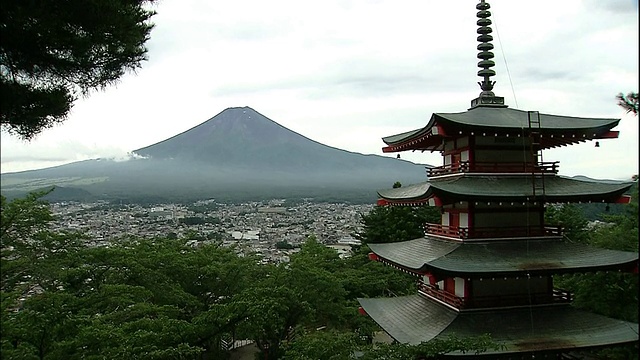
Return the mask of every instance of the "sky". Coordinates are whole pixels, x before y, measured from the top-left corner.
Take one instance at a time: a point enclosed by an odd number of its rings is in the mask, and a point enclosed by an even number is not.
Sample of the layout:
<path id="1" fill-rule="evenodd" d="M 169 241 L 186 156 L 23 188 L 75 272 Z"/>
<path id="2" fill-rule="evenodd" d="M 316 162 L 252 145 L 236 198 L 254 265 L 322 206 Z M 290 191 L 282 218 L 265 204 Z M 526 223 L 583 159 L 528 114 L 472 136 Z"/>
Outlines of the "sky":
<path id="1" fill-rule="evenodd" d="M 437 1 L 433 0 L 326 0 L 313 2 L 292 0 L 258 1 L 160 0 L 152 7 L 158 13 L 151 19 L 155 25 L 148 43 L 148 58 L 135 73 L 128 73 L 115 85 L 77 100 L 68 119 L 27 143 L 2 131 L 0 156 L 2 173 L 49 167 L 93 158 L 127 159 L 132 151 L 161 141 L 208 120 L 226 108 L 248 106 L 285 127 L 318 142 L 353 152 L 396 157 L 382 152 L 383 137 L 423 127 L 434 112 L 464 112 L 470 107 L 470 101 L 478 96 L 476 0 Z M 638 92 L 638 0 L 540 0 L 533 2 L 506 0 L 490 0 L 496 70 L 494 92 L 512 108 L 567 116 L 621 118 L 618 139 L 591 142 L 544 151 L 544 161 L 560 161 L 560 175 L 582 175 L 598 179 L 627 179 L 638 172 L 638 118 L 625 113 L 617 104 L 616 93 Z M 439 153 L 403 152 L 401 158 L 419 163 L 442 165 Z"/>

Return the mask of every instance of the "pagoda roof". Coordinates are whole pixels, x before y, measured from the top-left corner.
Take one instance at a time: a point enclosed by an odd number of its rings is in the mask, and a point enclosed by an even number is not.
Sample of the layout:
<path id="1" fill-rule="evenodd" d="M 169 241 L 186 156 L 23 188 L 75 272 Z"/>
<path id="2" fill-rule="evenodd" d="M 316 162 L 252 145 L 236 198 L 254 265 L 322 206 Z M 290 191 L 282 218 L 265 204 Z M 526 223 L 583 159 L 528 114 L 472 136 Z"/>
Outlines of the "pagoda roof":
<path id="1" fill-rule="evenodd" d="M 437 197 L 444 201 L 449 200 L 457 201 L 462 200 L 470 201 L 475 200 L 501 201 L 525 200 L 533 195 L 532 175 L 502 175 L 498 176 L 462 174 L 397 188 L 377 191 L 380 197 L 390 203 L 417 203 L 426 202 L 433 197 Z M 606 202 L 615 203 L 633 184 L 631 183 L 616 183 L 601 181 L 588 181 L 553 175 L 545 175 L 544 182 L 544 197 L 546 202 Z M 541 188 L 542 180 L 537 176 L 537 189 Z M 536 196 L 541 197 L 541 189 Z"/>
<path id="2" fill-rule="evenodd" d="M 567 304 L 535 307 L 493 309 L 457 312 L 421 295 L 412 295 L 392 298 L 358 298 L 362 308 L 392 337 L 399 342 L 415 345 L 434 339 L 445 339 L 453 335 L 461 338 L 490 334 L 492 341 L 502 346 L 497 350 L 490 350 L 479 355 L 495 355 L 524 353 L 538 351 L 549 351 L 572 350 L 629 343 L 638 341 L 638 324 L 610 318 L 576 309 Z M 466 355 L 461 353 L 452 353 L 448 355 Z"/>
<path id="3" fill-rule="evenodd" d="M 383 152 L 392 152 L 408 150 L 427 150 L 432 151 L 441 150 L 442 138 L 470 134 L 492 136 L 529 136 L 529 112 L 505 107 L 485 107 L 481 106 L 457 113 L 433 113 L 429 121 L 425 127 L 402 133 L 381 138 L 388 146 L 383 148 Z M 542 148 L 547 148 L 577 143 L 586 140 L 617 137 L 618 133 L 609 131 L 618 124 L 621 119 L 609 118 L 597 118 L 577 117 L 547 114 L 539 113 L 539 128 L 535 126 L 530 129 L 542 135 L 540 143 Z"/>
<path id="4" fill-rule="evenodd" d="M 432 237 L 424 237 L 412 240 L 392 243 L 368 244 L 371 250 L 383 261 L 404 269 L 420 273 L 428 272 L 453 274 L 465 277 L 490 277 L 504 275 L 535 275 L 553 273 L 563 273 L 587 271 L 616 270 L 625 268 L 632 269 L 638 265 L 638 253 L 604 249 L 577 243 L 572 243 L 556 239 L 490 240 L 469 242 L 449 241 Z"/>

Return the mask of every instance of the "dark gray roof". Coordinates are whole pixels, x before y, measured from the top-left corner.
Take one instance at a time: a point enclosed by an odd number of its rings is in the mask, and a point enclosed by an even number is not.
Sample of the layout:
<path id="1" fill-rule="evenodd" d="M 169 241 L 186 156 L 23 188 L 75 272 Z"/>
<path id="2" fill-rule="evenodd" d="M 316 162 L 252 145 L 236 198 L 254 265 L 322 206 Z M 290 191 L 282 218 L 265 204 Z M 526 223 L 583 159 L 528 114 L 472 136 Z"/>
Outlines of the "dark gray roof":
<path id="1" fill-rule="evenodd" d="M 401 343 L 416 344 L 438 338 L 446 338 L 452 335 L 467 337 L 490 334 L 493 341 L 503 346 L 501 349 L 482 354 L 498 354 L 519 353 L 532 351 L 574 349 L 638 342 L 638 324 L 613 319 L 579 310 L 567 305 L 485 310 L 456 312 L 420 295 L 392 298 L 358 299 L 364 310 L 391 336 Z"/>
<path id="2" fill-rule="evenodd" d="M 388 334 L 400 343 L 417 344 L 435 338 L 455 320 L 458 314 L 456 311 L 430 301 L 418 295 L 387 298 L 358 298 L 362 307 Z"/>
<path id="3" fill-rule="evenodd" d="M 433 117 L 439 122 L 447 121 L 463 125 L 497 128 L 514 128 L 519 129 L 528 127 L 528 112 L 522 110 L 506 108 L 479 107 L 464 112 L 456 113 L 434 113 Z M 619 119 L 609 118 L 591 118 L 544 114 L 540 112 L 540 129 L 547 129 L 561 130 L 566 129 L 579 129 L 584 130 L 602 128 L 610 128 L 618 125 Z"/>
<path id="4" fill-rule="evenodd" d="M 460 247 L 461 243 L 457 242 L 447 241 L 434 238 L 419 238 L 413 240 L 390 243 L 374 243 L 368 244 L 371 251 L 384 259 L 411 270 L 421 270 L 424 266 L 446 255 Z"/>
<path id="5" fill-rule="evenodd" d="M 422 183 L 391 189 L 381 190 L 377 192 L 381 198 L 391 201 L 406 201 L 425 200 L 431 196 L 435 195 L 442 198 L 452 197 L 456 199 L 463 197 L 467 200 L 479 199 L 496 200 L 516 200 L 525 199 L 533 194 L 532 177 L 523 175 L 515 176 L 494 176 L 463 175 L 441 179 L 436 179 Z M 546 175 L 544 181 L 546 201 L 551 202 L 581 201 L 586 202 L 590 201 L 597 202 L 604 201 L 613 202 L 632 186 L 632 183 L 617 183 L 579 180 L 555 175 Z M 541 181 L 539 177 L 536 181 L 538 185 L 537 193 L 539 197 Z"/>
<path id="6" fill-rule="evenodd" d="M 400 142 L 404 139 L 411 138 L 421 134 L 426 133 L 428 127 L 424 127 L 426 128 L 422 128 L 402 133 L 386 137 L 383 138 L 383 141 L 388 144 L 393 144 L 399 142 Z"/>
<path id="7" fill-rule="evenodd" d="M 477 107 L 464 112 L 454 113 L 434 113 L 425 127 L 395 135 L 384 137 L 383 141 L 388 145 L 396 145 L 425 134 L 436 124 L 449 128 L 477 129 L 479 131 L 503 131 L 528 129 L 529 125 L 527 111 L 509 108 L 493 107 Z M 587 134 L 589 138 L 593 138 L 593 134 L 601 135 L 617 125 L 620 119 L 608 118 L 591 118 L 544 114 L 540 113 L 540 133 L 560 133 L 564 131 Z"/>
<path id="8" fill-rule="evenodd" d="M 638 261 L 638 253 L 603 249 L 581 244 L 549 239 L 525 240 L 494 240 L 478 242 L 453 242 L 429 237 L 401 242 L 377 244 L 369 244 L 370 250 L 383 259 L 401 267 L 411 270 L 458 274 L 462 276 L 471 276 L 475 277 L 486 276 L 546 273 L 560 273 L 616 269 L 636 266 Z"/>

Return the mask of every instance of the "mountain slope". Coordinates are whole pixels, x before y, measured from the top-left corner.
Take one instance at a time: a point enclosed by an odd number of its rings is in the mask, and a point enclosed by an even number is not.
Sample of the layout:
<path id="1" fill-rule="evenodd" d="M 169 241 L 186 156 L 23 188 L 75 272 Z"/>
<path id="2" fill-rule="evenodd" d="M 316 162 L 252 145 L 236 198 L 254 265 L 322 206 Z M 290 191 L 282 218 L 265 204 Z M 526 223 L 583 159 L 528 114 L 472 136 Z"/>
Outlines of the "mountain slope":
<path id="1" fill-rule="evenodd" d="M 101 159 L 83 161 L 51 168 L 2 175 L 2 193 L 26 191 L 32 188 L 53 185 L 82 189 L 99 198 L 126 198 L 137 197 L 170 198 L 235 197 L 240 195 L 244 198 L 300 196 L 325 196 L 338 197 L 349 192 L 358 192 L 374 199 L 376 190 L 388 187 L 396 181 L 407 183 L 425 181 L 425 167 L 403 160 L 373 155 L 364 155 L 330 147 L 309 139 L 282 126 L 248 107 L 227 109 L 212 118 L 193 128 L 158 143 L 132 151 L 143 158 L 120 162 Z"/>
<path id="2" fill-rule="evenodd" d="M 211 164 L 258 169 L 297 170 L 348 170 L 355 166 L 357 168 L 380 165 L 380 156 L 371 157 L 330 147 L 314 141 L 288 129 L 271 120 L 249 107 L 242 108 L 229 108 L 203 123 L 191 129 L 161 142 L 134 151 L 136 154 L 154 159 L 177 159 L 185 161 L 194 161 Z"/>

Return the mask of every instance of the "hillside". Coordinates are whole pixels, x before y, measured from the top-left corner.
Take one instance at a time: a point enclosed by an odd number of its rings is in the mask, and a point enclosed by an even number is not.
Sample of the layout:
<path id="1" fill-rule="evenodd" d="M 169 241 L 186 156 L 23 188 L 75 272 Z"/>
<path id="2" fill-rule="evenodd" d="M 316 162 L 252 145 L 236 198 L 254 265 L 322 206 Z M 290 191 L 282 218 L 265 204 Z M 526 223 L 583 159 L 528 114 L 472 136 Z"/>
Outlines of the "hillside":
<path id="1" fill-rule="evenodd" d="M 324 197 L 338 200 L 342 197 L 356 197 L 374 201 L 376 190 L 388 187 L 396 181 L 411 183 L 425 180 L 424 166 L 398 159 L 350 152 L 321 144 L 286 128 L 248 107 L 227 109 L 195 127 L 155 144 L 132 151 L 141 157 L 121 162 L 104 159 L 88 160 L 45 169 L 6 174 L 2 174 L 2 192 L 7 196 L 13 196 L 36 189 L 56 185 L 68 189 L 67 193 L 74 194 L 69 189 L 81 189 L 85 199 L 87 191 L 96 199 L 139 199 L 172 201 L 213 197 L 235 199 L 255 199 L 271 197 Z"/>

